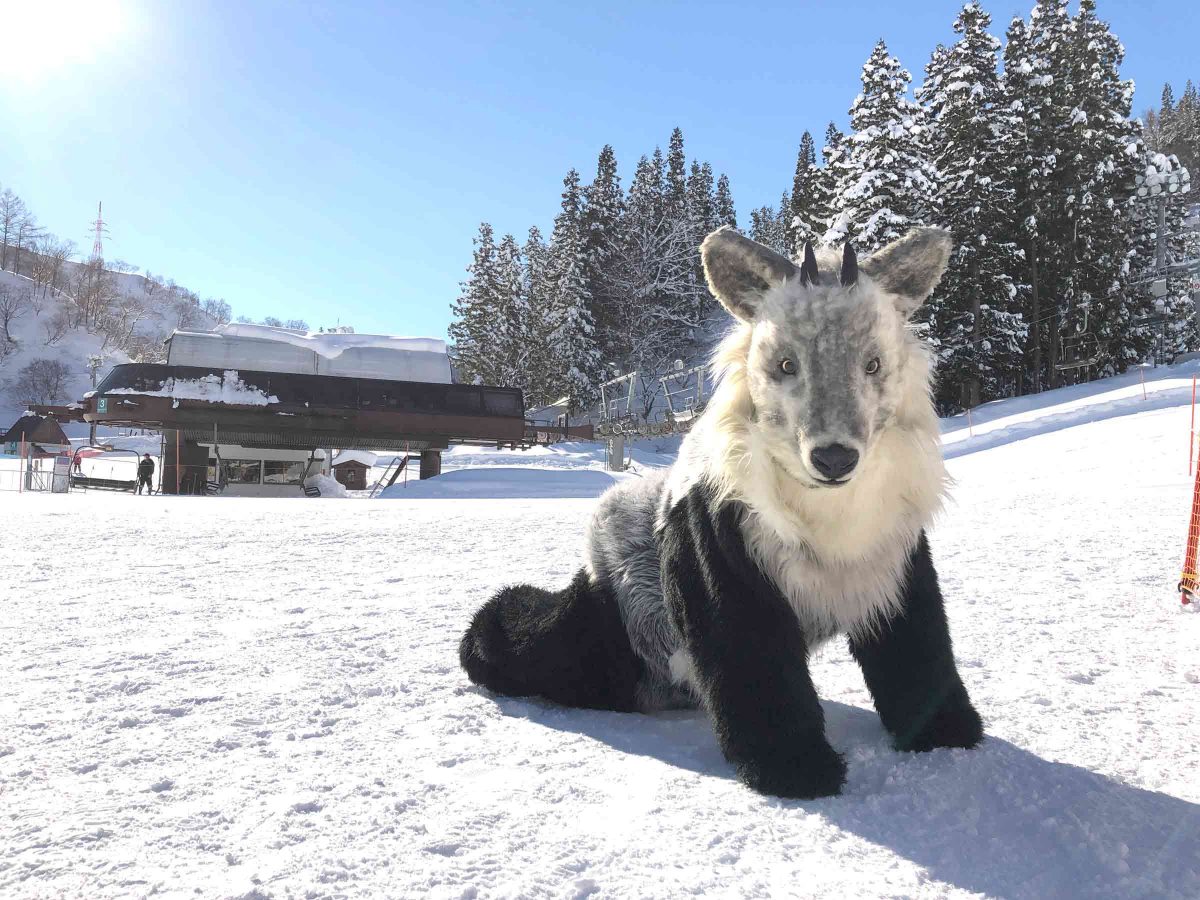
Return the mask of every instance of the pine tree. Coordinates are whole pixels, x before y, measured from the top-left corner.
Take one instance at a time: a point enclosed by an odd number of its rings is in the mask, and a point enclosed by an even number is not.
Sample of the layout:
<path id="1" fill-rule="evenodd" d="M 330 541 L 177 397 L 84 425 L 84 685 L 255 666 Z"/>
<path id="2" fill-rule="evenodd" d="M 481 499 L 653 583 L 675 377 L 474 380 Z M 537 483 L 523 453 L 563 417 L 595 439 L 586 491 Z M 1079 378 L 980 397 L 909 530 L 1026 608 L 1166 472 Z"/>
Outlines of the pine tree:
<path id="1" fill-rule="evenodd" d="M 786 245 L 786 235 L 784 229 L 784 217 L 777 208 L 770 205 L 751 210 L 751 225 L 749 234 L 750 238 L 778 253 L 784 254 L 788 252 Z"/>
<path id="2" fill-rule="evenodd" d="M 937 395 L 940 408 L 949 411 L 1011 394 L 1015 385 L 1027 331 L 1016 300 L 1019 291 L 1013 275 L 1022 269 L 1019 247 L 1004 235 L 1015 199 L 1013 159 L 1006 140 L 1015 126 L 1015 117 L 1007 108 L 997 68 L 998 40 L 986 32 L 991 18 L 975 1 L 963 7 L 953 26 L 960 39 L 952 47 L 935 49 L 917 95 L 927 114 L 926 143 L 940 174 L 938 198 L 942 222 L 956 238 L 947 274 L 929 302 L 931 335 L 939 354 Z"/>
<path id="3" fill-rule="evenodd" d="M 1183 165 L 1191 171 L 1200 170 L 1200 95 L 1192 81 L 1188 80 L 1176 110 L 1174 127 L 1175 143 L 1171 145 L 1173 151 Z"/>
<path id="4" fill-rule="evenodd" d="M 853 131 L 847 152 L 837 165 L 836 218 L 825 238 L 829 243 L 850 239 L 860 253 L 871 253 L 903 235 L 913 225 L 930 221 L 934 212 L 937 172 L 922 153 L 922 110 L 906 96 L 912 77 L 888 51 L 884 41 L 878 42 L 862 71 L 863 90 L 850 109 Z"/>
<path id="5" fill-rule="evenodd" d="M 550 314 L 550 342 L 556 363 L 559 391 L 568 398 L 570 409 L 579 410 L 591 403 L 597 392 L 602 359 L 597 348 L 586 276 L 586 264 L 582 216 L 582 197 L 577 170 L 571 169 L 565 178 L 560 213 L 556 217 L 547 259 L 547 279 Z"/>
<path id="6" fill-rule="evenodd" d="M 501 360 L 496 352 L 498 332 L 496 317 L 499 294 L 499 278 L 492 226 L 485 222 L 480 224 L 471 265 L 467 268 L 468 278 L 461 286 L 462 293 L 452 306 L 454 320 L 448 330 L 456 354 L 459 377 L 463 382 L 497 384 L 501 374 Z"/>
<path id="7" fill-rule="evenodd" d="M 585 202 L 582 215 L 587 284 L 592 304 L 597 344 L 605 355 L 612 355 L 618 343 L 616 333 L 620 328 L 620 299 L 614 283 L 623 241 L 621 228 L 625 205 L 615 154 L 611 145 L 605 145 L 599 155 L 596 176 L 584 193 Z"/>
<path id="8" fill-rule="evenodd" d="M 686 216 L 687 188 L 687 164 L 684 148 L 684 140 L 682 130 L 676 126 L 670 137 L 666 165 L 666 178 L 664 188 L 664 198 L 667 214 L 677 219 L 681 219 Z"/>
<path id="9" fill-rule="evenodd" d="M 821 173 L 817 166 L 815 144 L 810 132 L 804 131 L 798 152 L 786 222 L 786 245 L 791 255 L 797 259 L 801 256 L 804 243 L 810 241 L 815 242 L 828 226 L 821 223 L 820 194 L 818 183 Z"/>
<path id="10" fill-rule="evenodd" d="M 525 362 L 526 406 L 531 407 L 543 406 L 561 398 L 561 384 L 558 375 L 558 362 L 551 337 L 554 326 L 554 311 L 549 269 L 549 249 L 537 226 L 531 226 L 522 249 L 524 261 L 524 291 L 527 320 L 525 328 L 527 347 Z"/>
<path id="11" fill-rule="evenodd" d="M 1096 17 L 1094 0 L 1081 0 L 1077 16 L 1070 22 L 1068 94 L 1070 108 L 1064 140 L 1073 151 L 1062 167 L 1067 190 L 1066 211 L 1069 225 L 1071 272 L 1063 279 L 1070 307 L 1060 313 L 1060 334 L 1065 346 L 1086 328 L 1100 341 L 1102 355 L 1097 374 L 1119 373 L 1144 357 L 1152 341 L 1148 330 L 1135 324 L 1151 311 L 1147 293 L 1128 284 L 1128 260 L 1137 229 L 1131 204 L 1134 182 L 1140 166 L 1140 134 L 1137 123 L 1129 120 L 1134 85 L 1119 76 L 1124 50 L 1107 25 Z"/>
<path id="12" fill-rule="evenodd" d="M 1024 319 L 1030 325 L 1020 392 L 1038 392 L 1049 384 L 1058 348 L 1057 314 L 1060 310 L 1064 256 L 1062 250 L 1066 230 L 1061 168 L 1061 128 L 1069 109 L 1064 95 L 1068 23 L 1064 0 L 1040 0 L 1028 26 L 1020 17 L 1011 21 L 1004 50 L 1006 103 L 1020 123 L 1008 136 L 1015 167 L 1016 204 L 1012 235 L 1024 251 L 1025 269 L 1021 279 L 1030 286 L 1021 299 L 1025 300 Z"/>
<path id="13" fill-rule="evenodd" d="M 718 179 L 714 202 L 717 227 L 728 225 L 737 228 L 737 218 L 729 180 L 726 174 L 721 174 Z"/>
<path id="14" fill-rule="evenodd" d="M 526 377 L 526 356 L 528 349 L 528 336 L 526 329 L 529 323 L 521 250 L 512 234 L 505 234 L 496 250 L 496 307 L 493 312 L 495 331 L 495 352 L 499 359 L 498 384 L 528 388 Z"/>
<path id="15" fill-rule="evenodd" d="M 822 149 L 822 166 L 818 169 L 814 182 L 813 216 L 812 227 L 818 240 L 822 240 L 825 233 L 829 230 L 833 217 L 839 167 L 845 148 L 845 136 L 833 121 L 827 127 L 824 143 Z"/>

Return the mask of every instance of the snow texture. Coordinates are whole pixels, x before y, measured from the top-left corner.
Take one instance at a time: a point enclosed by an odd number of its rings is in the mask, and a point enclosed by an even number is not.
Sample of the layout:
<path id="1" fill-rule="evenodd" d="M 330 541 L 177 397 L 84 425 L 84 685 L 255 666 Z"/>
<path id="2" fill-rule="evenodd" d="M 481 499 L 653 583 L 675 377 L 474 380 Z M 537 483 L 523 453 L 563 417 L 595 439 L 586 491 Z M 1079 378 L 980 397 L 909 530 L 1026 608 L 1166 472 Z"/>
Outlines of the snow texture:
<path id="1" fill-rule="evenodd" d="M 196 379 L 168 379 L 164 387 L 155 391 L 122 388 L 105 391 L 106 395 L 134 394 L 144 396 L 170 397 L 176 400 L 198 400 L 216 403 L 243 405 L 268 405 L 278 403 L 278 397 L 245 384 L 236 370 L 227 370 L 221 375 L 211 375 Z"/>
<path id="2" fill-rule="evenodd" d="M 1194 753 L 1200 742 L 1200 616 L 1181 611 L 1175 592 L 1192 488 L 1185 461 L 1190 402 L 1165 386 L 1161 403 L 1081 392 L 989 405 L 976 425 L 1006 439 L 982 450 L 947 423 L 955 497 L 932 534 L 961 672 L 988 726 L 981 748 L 906 755 L 892 751 L 857 669 L 840 643 L 822 650 L 812 664 L 831 739 L 850 764 L 845 794 L 812 802 L 784 801 L 751 793 L 735 779 L 702 712 L 637 715 L 569 710 L 536 701 L 493 697 L 469 683 L 457 665 L 457 640 L 474 609 L 500 585 L 520 581 L 559 587 L 575 571 L 593 500 L 435 500 L 387 502 L 0 494 L 0 510 L 22 528 L 0 533 L 0 607 L 6 610 L 0 638 L 0 895 L 31 897 L 640 897 L 1193 898 L 1200 895 L 1200 789 Z M 582 444 L 526 457 L 548 474 L 594 469 L 597 450 Z M 487 450 L 447 453 L 447 463 L 486 462 Z M 1080 416 L 1070 427 L 1051 429 L 1068 405 Z M 1099 404 L 1129 401 L 1118 416 Z"/>

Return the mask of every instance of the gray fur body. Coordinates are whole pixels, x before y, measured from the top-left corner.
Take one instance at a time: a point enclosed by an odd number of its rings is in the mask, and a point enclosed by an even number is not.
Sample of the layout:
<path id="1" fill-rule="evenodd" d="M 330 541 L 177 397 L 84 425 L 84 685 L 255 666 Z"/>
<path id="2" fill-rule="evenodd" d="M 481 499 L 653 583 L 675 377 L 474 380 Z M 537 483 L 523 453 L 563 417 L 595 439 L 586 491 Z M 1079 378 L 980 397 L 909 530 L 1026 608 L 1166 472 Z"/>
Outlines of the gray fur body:
<path id="1" fill-rule="evenodd" d="M 706 272 L 715 295 L 740 322 L 718 350 L 715 362 L 720 384 L 704 414 L 684 440 L 674 466 L 618 485 L 602 498 L 587 533 L 587 567 L 592 578 L 615 595 L 633 650 L 645 666 L 637 701 L 644 710 L 697 705 L 690 663 L 664 602 L 656 533 L 672 504 L 700 479 L 744 509 L 741 528 L 748 551 L 796 612 L 810 647 L 839 634 L 871 631 L 896 610 L 910 555 L 941 504 L 945 480 L 936 419 L 929 396 L 930 364 L 924 348 L 906 328 L 907 319 L 938 282 L 949 253 L 949 235 L 936 229 L 919 229 L 867 259 L 853 278 L 833 279 L 839 261 L 828 251 L 820 256 L 821 275 L 817 277 L 724 228 L 707 238 L 703 249 Z M 814 462 L 814 451 L 832 445 L 851 449 L 859 461 L 847 478 L 823 479 Z M 841 270 L 855 262 L 848 251 Z"/>

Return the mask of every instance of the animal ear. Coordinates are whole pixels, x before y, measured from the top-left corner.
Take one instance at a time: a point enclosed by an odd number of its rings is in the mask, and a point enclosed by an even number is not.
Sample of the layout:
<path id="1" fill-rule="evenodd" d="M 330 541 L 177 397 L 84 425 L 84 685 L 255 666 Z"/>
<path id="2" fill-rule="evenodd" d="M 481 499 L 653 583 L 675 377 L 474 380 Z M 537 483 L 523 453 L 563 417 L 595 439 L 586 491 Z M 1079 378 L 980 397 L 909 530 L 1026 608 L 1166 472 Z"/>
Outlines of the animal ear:
<path id="1" fill-rule="evenodd" d="M 763 297 L 769 289 L 796 275 L 797 269 L 787 258 L 743 236 L 730 226 L 723 226 L 707 236 L 700 247 L 706 279 L 712 292 L 726 309 L 735 317 L 747 322 L 753 321 Z"/>
<path id="2" fill-rule="evenodd" d="M 859 263 L 860 270 L 870 276 L 876 285 L 895 297 L 895 303 L 900 312 L 907 317 L 912 315 L 936 287 L 947 265 L 952 245 L 951 234 L 944 229 L 931 227 L 916 228 Z"/>

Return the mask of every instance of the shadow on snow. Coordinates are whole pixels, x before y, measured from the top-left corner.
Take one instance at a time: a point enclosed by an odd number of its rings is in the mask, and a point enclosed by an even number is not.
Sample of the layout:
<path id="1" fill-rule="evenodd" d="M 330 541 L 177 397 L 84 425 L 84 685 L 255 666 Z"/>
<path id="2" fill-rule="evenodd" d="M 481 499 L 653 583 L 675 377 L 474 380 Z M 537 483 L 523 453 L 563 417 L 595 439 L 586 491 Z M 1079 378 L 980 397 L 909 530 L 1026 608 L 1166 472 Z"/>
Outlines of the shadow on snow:
<path id="1" fill-rule="evenodd" d="M 970 891 L 1015 898 L 1200 897 L 1200 805 L 1156 792 L 1136 788 L 1076 766 L 1046 760 L 990 735 L 975 751 L 941 750 L 922 755 L 894 752 L 875 712 L 834 702 L 823 702 L 828 738 L 846 757 L 850 771 L 842 796 L 812 802 L 762 798 L 771 807 L 821 814 L 832 825 L 886 848 L 925 869 L 931 877 Z M 648 756 L 689 771 L 733 780 L 734 770 L 722 757 L 705 714 L 696 710 L 643 715 L 565 709 L 536 701 L 496 698 L 503 712 L 561 731 L 583 734 L 622 752 Z"/>

